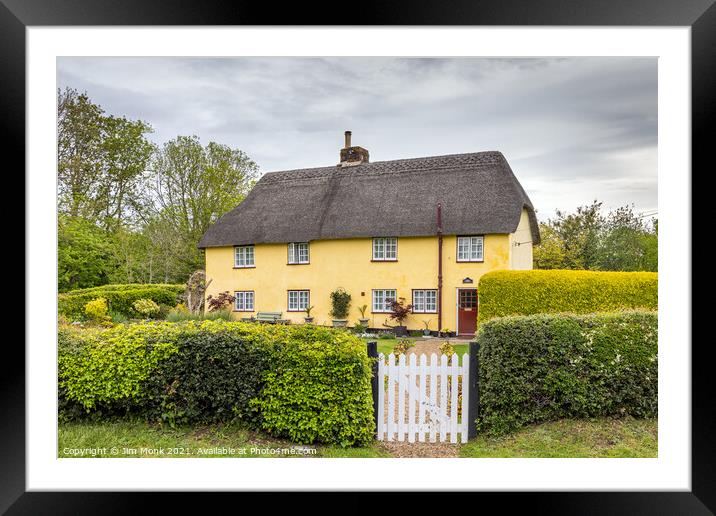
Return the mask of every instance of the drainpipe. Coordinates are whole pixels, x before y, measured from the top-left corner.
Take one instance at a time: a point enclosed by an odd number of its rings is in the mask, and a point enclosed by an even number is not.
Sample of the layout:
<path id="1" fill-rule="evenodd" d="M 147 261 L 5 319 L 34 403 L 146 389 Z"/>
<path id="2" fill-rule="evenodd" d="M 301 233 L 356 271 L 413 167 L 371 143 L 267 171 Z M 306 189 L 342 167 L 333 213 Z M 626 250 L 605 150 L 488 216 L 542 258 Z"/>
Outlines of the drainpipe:
<path id="1" fill-rule="evenodd" d="M 438 321 L 438 332 L 442 331 L 442 283 L 443 281 L 442 270 L 442 216 L 441 203 L 438 203 L 437 208 L 437 225 L 438 247 L 438 278 L 437 299 Z"/>

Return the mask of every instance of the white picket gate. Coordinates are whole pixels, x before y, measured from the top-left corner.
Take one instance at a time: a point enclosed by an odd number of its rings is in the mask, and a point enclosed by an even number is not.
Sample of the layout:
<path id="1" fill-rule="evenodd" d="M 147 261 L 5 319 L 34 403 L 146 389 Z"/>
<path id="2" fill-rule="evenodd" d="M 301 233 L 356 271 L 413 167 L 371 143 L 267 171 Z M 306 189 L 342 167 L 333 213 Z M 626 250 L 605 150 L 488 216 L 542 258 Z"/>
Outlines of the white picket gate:
<path id="1" fill-rule="evenodd" d="M 456 444 L 460 433 L 461 442 L 466 443 L 468 436 L 469 354 L 464 354 L 460 366 L 457 354 L 453 354 L 449 361 L 443 353 L 438 364 L 438 356 L 433 352 L 428 365 L 426 354 L 420 355 L 419 364 L 416 354 L 411 354 L 407 360 L 404 354 L 399 355 L 396 363 L 395 355 L 391 353 L 385 357 L 381 352 L 378 362 L 378 395 L 377 436 L 379 440 L 401 441 L 416 442 L 425 442 L 427 437 L 431 443 L 449 441 Z M 459 400 L 459 390 L 462 395 Z"/>

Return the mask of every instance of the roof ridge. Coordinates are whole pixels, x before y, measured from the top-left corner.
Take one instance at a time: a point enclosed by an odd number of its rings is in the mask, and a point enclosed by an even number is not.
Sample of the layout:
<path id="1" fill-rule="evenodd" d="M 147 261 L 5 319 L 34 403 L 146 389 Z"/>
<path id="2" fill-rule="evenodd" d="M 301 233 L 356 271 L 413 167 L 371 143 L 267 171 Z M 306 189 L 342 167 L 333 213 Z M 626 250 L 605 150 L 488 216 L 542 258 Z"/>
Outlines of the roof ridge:
<path id="1" fill-rule="evenodd" d="M 498 156 L 504 159 L 504 155 L 499 151 L 492 150 L 490 151 L 481 151 L 466 153 L 460 153 L 426 156 L 410 158 L 402 158 L 364 163 L 355 167 L 351 167 L 351 169 L 359 169 L 366 166 L 370 167 L 375 165 L 384 164 L 406 162 L 412 162 L 428 160 L 474 156 L 482 155 L 487 156 L 489 155 Z M 274 174 L 283 174 L 310 171 L 334 171 L 337 169 L 343 170 L 344 169 L 336 164 L 331 166 L 308 167 L 296 169 L 277 170 L 264 173 L 262 178 Z"/>

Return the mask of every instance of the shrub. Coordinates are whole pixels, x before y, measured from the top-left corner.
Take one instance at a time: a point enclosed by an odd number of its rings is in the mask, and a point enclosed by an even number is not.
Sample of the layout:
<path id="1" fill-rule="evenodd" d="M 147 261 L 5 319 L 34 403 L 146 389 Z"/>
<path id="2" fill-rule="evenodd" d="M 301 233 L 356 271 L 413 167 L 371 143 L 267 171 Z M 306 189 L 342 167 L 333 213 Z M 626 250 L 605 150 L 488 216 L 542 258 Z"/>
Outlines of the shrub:
<path id="1" fill-rule="evenodd" d="M 208 311 L 212 312 L 215 311 L 225 310 L 233 306 L 236 297 L 232 295 L 227 291 L 222 292 L 216 297 L 209 295 L 206 300 L 207 301 Z"/>
<path id="2" fill-rule="evenodd" d="M 143 298 L 134 302 L 132 306 L 137 313 L 147 318 L 157 316 L 160 312 L 160 306 L 156 303 L 150 299 Z"/>
<path id="3" fill-rule="evenodd" d="M 165 421 L 171 424 L 208 423 L 227 421 L 237 418 L 258 429 L 261 414 L 250 405 L 250 400 L 259 396 L 263 383 L 262 374 L 269 366 L 269 354 L 265 348 L 270 341 L 266 336 L 267 332 L 258 325 L 228 324 L 219 320 L 181 326 L 175 342 L 177 352 L 162 360 L 143 386 L 147 400 L 145 405 L 146 415 L 149 419 Z"/>
<path id="4" fill-rule="evenodd" d="M 132 304 L 139 299 L 149 299 L 160 305 L 164 304 L 174 306 L 184 291 L 184 285 L 159 284 L 130 284 L 128 285 L 108 285 L 86 289 L 76 290 L 59 294 L 58 299 L 58 313 L 70 319 L 78 320 L 84 316 L 84 307 L 86 303 L 101 296 L 107 300 L 109 311 L 113 314 L 120 314 L 126 317 L 132 317 L 136 315 Z"/>
<path id="5" fill-rule="evenodd" d="M 107 323 L 111 320 L 108 309 L 107 300 L 104 298 L 100 297 L 86 303 L 84 307 L 84 311 L 86 318 L 90 321 L 103 324 Z"/>
<path id="6" fill-rule="evenodd" d="M 120 402 L 131 401 L 137 402 L 143 395 L 142 384 L 156 367 L 159 362 L 177 351 L 175 343 L 178 326 L 157 322 L 132 325 L 120 325 L 101 331 L 87 331 L 65 334 L 63 339 L 59 339 L 58 358 L 58 382 L 68 400 L 78 403 L 88 411 L 98 407 L 113 406 Z"/>
<path id="7" fill-rule="evenodd" d="M 413 341 L 406 339 L 400 339 L 393 349 L 393 354 L 397 355 L 401 354 L 405 354 L 409 349 L 415 345 Z"/>
<path id="8" fill-rule="evenodd" d="M 618 416 L 653 417 L 657 415 L 657 358 L 658 318 L 655 312 L 634 312 L 582 315 L 558 314 L 497 318 L 482 325 L 476 338 L 480 345 L 479 357 L 480 407 L 478 425 L 480 429 L 496 435 L 512 431 L 524 425 L 562 418 L 580 418 Z"/>
<path id="9" fill-rule="evenodd" d="M 331 316 L 337 319 L 344 319 L 348 316 L 351 299 L 351 295 L 341 288 L 338 288 L 330 294 L 332 306 L 332 309 L 330 313 Z"/>
<path id="10" fill-rule="evenodd" d="M 362 341 L 348 332 L 308 325 L 294 326 L 264 325 L 216 320 L 175 323 L 153 321 L 102 329 L 61 328 L 59 333 L 58 392 L 61 420 L 82 417 L 132 417 L 172 424 L 208 423 L 238 419 L 253 427 L 303 443 L 315 441 L 345 445 L 366 443 L 373 435 L 372 398 L 370 384 L 371 364 Z"/>
<path id="11" fill-rule="evenodd" d="M 448 358 L 450 360 L 455 351 L 454 347 L 450 341 L 445 341 L 439 346 L 439 350 L 441 354 L 445 354 Z"/>
<path id="12" fill-rule="evenodd" d="M 270 369 L 264 375 L 265 384 L 261 396 L 252 403 L 261 411 L 263 428 L 272 434 L 290 439 L 299 443 L 310 443 L 315 442 L 334 443 L 344 446 L 365 444 L 373 439 L 374 428 L 371 387 L 372 363 L 361 340 L 350 333 L 311 325 L 286 327 L 286 337 L 273 349 Z"/>
<path id="13" fill-rule="evenodd" d="M 658 274 L 650 272 L 607 272 L 564 270 L 536 270 L 532 271 L 498 271 L 487 273 L 481 277 L 478 288 L 479 302 L 478 320 L 482 323 L 494 317 L 565 312 L 581 314 L 599 312 L 611 312 L 623 309 L 633 309 L 637 308 L 656 310 L 658 298 Z"/>
<path id="14" fill-rule="evenodd" d="M 368 325 L 363 325 L 359 323 L 356 323 L 353 328 L 354 333 L 358 334 L 362 334 L 367 332 L 368 328 Z"/>
<path id="15" fill-rule="evenodd" d="M 405 298 L 401 298 L 398 300 L 390 300 L 389 304 L 390 314 L 390 318 L 396 321 L 400 327 L 402 326 L 405 320 L 410 314 L 412 310 L 412 304 L 404 305 Z"/>
<path id="16" fill-rule="evenodd" d="M 166 320 L 170 322 L 195 321 L 212 320 L 217 320 L 232 321 L 233 319 L 231 310 L 219 310 L 211 312 L 193 314 L 187 310 L 185 311 L 173 309 L 166 314 Z"/>

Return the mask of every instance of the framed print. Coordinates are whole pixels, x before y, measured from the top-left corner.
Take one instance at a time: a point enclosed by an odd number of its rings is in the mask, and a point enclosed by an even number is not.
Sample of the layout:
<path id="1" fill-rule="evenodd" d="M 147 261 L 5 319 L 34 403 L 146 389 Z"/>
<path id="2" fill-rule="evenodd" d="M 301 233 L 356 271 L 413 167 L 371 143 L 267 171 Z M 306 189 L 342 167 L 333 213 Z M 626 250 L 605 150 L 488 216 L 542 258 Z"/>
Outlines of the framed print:
<path id="1" fill-rule="evenodd" d="M 7 363 L 4 388 L 2 510 L 9 514 L 125 512 L 138 509 L 151 492 L 286 491 L 466 491 L 521 499 L 541 513 L 709 514 L 714 510 L 713 419 L 704 346 L 692 346 L 692 171 L 703 163 L 714 107 L 716 9 L 711 1 L 609 4 L 548 2 L 527 6 L 508 2 L 339 5 L 315 18 L 295 5 L 279 10 L 245 3 L 206 2 L 201 4 L 3 1 L 0 11 L 6 153 L 26 172 L 25 355 Z"/>

